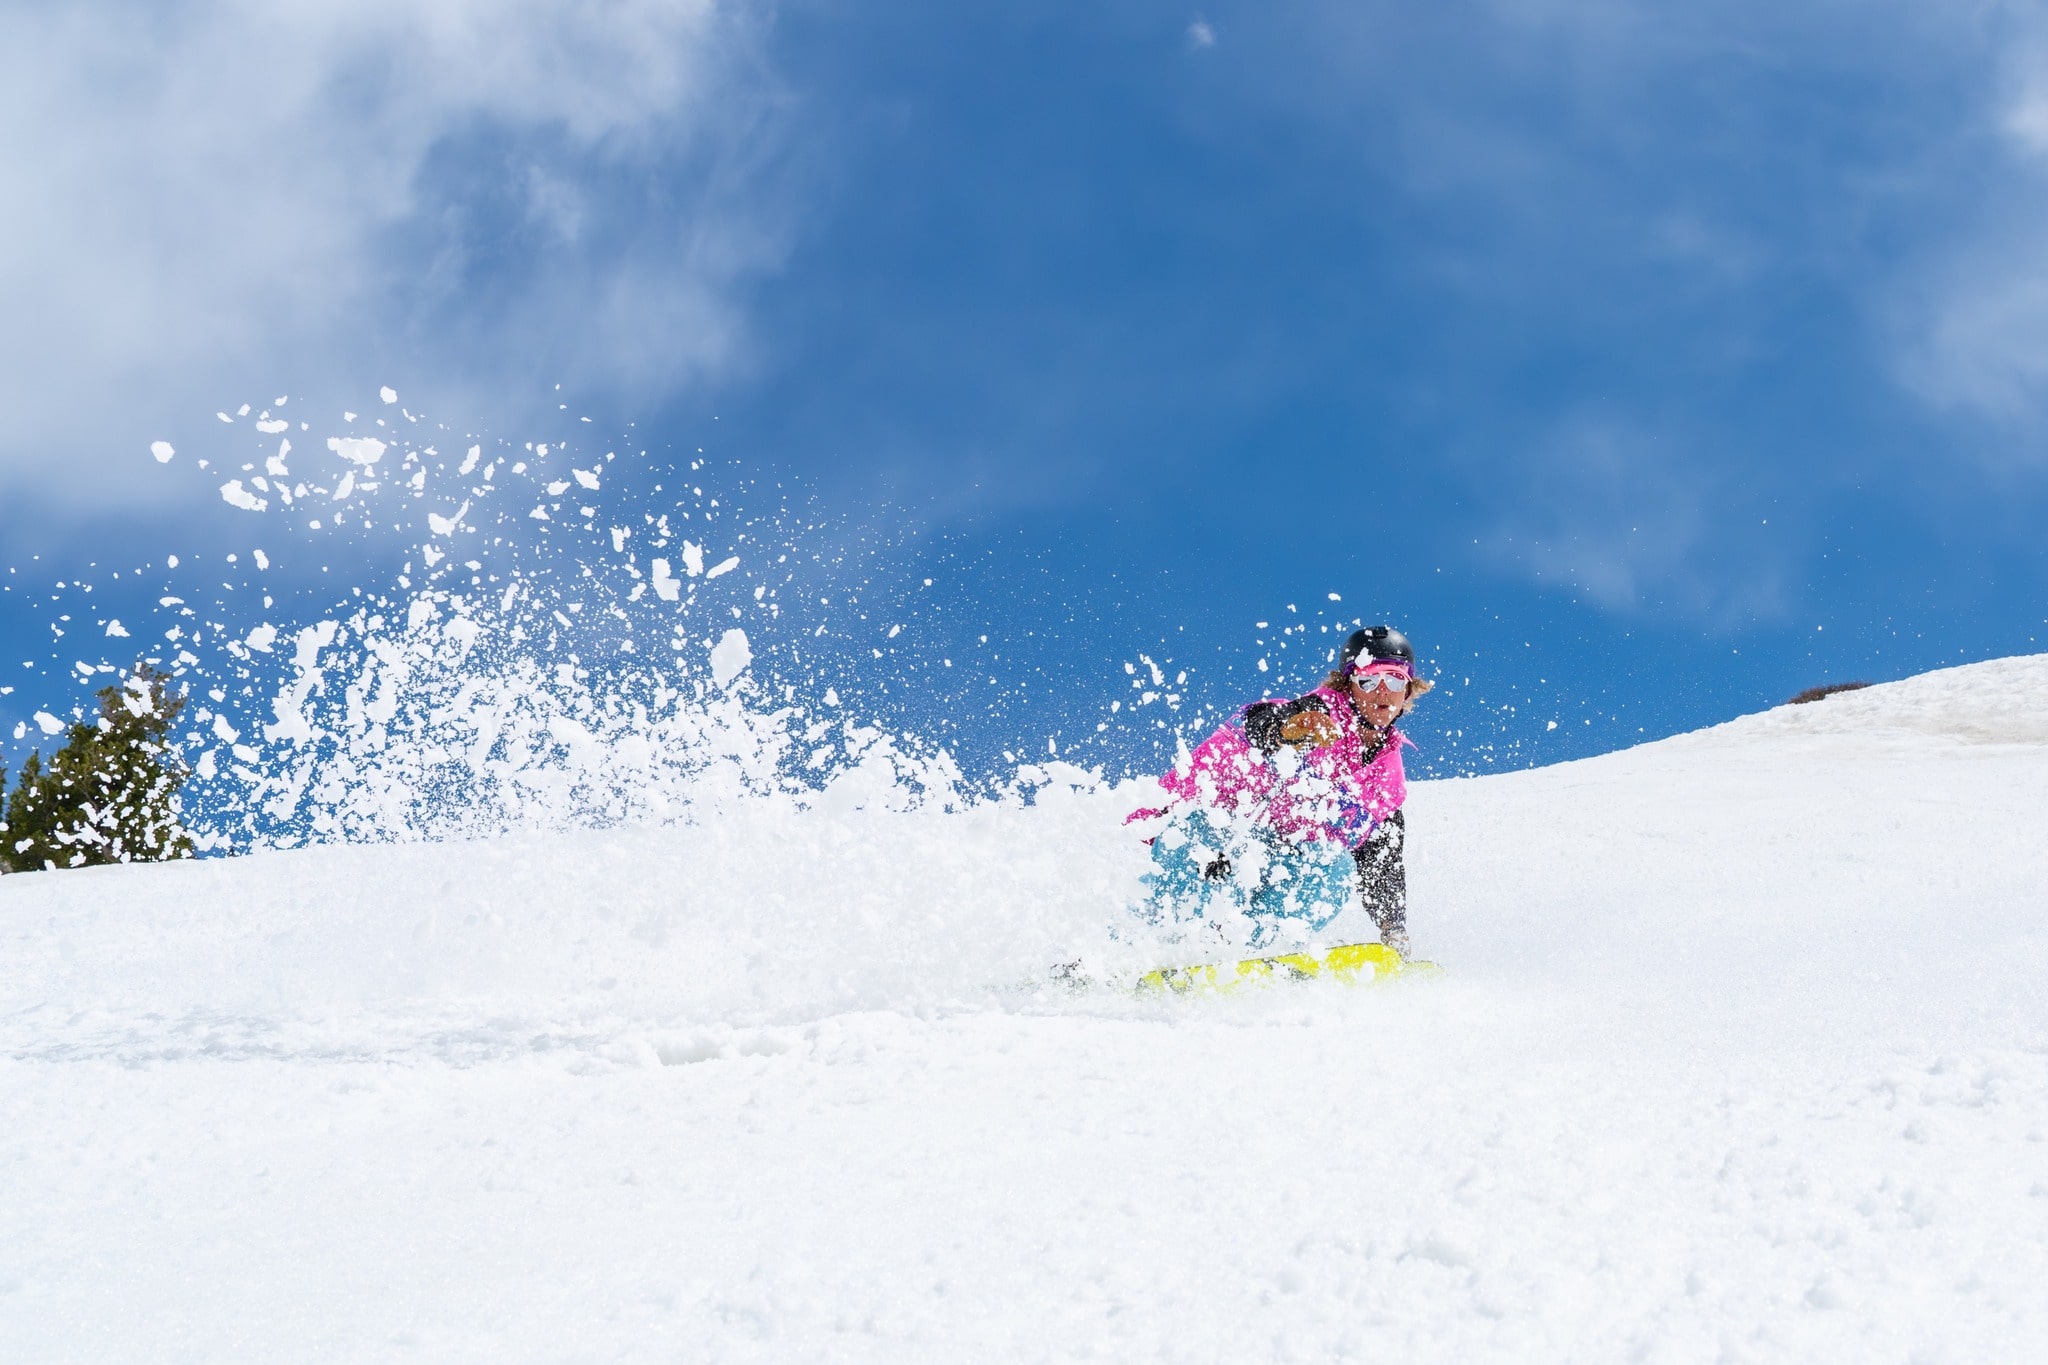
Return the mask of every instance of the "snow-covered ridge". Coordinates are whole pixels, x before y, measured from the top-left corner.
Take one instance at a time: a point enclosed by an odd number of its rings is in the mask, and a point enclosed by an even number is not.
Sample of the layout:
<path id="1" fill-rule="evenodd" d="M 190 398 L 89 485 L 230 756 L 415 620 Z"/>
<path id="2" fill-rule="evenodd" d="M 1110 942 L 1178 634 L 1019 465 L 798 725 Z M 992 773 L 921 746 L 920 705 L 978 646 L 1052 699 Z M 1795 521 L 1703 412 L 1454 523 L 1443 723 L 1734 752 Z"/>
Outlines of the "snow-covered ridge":
<path id="1" fill-rule="evenodd" d="M 1951 667 L 1833 695 L 1816 702 L 1783 706 L 1703 731 L 1698 735 L 1734 738 L 1756 735 L 1846 735 L 1906 731 L 1975 744 L 2048 744 L 2048 654 L 2036 654 Z"/>

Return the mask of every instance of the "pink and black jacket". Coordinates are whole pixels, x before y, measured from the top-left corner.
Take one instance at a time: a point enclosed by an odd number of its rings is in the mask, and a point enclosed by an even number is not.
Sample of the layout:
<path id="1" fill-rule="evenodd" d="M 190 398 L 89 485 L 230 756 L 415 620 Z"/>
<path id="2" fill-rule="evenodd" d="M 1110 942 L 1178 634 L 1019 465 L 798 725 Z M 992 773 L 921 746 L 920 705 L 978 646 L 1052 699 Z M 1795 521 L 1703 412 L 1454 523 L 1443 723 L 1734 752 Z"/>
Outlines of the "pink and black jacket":
<path id="1" fill-rule="evenodd" d="M 1325 685 L 1296 700 L 1269 699 L 1247 706 L 1158 780 L 1171 799 L 1166 806 L 1135 811 L 1126 823 L 1169 814 L 1178 803 L 1218 809 L 1261 820 L 1285 841 L 1297 844 L 1331 841 L 1355 851 L 1401 807 L 1407 795 L 1401 749 L 1411 743 L 1394 727 L 1377 732 L 1363 722 L 1346 694 Z M 1296 749 L 1283 743 L 1279 734 L 1286 721 L 1312 709 L 1331 716 L 1340 728 L 1338 741 L 1321 747 Z"/>

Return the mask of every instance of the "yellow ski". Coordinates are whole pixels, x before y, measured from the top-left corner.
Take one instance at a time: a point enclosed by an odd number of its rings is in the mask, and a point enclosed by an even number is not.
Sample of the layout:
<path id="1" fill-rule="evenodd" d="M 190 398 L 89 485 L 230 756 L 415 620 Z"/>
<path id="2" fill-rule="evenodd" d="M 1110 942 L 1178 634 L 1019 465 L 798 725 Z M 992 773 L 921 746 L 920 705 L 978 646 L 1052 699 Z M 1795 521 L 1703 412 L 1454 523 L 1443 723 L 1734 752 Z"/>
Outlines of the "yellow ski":
<path id="1" fill-rule="evenodd" d="M 1380 943 L 1342 945 L 1325 950 L 1284 954 L 1235 962 L 1158 969 L 1141 977 L 1136 988 L 1141 992 L 1156 994 L 1223 994 L 1282 981 L 1328 978 L 1348 984 L 1384 982 L 1402 976 L 1439 976 L 1442 970 L 1432 962 L 1405 959 L 1393 949 Z"/>

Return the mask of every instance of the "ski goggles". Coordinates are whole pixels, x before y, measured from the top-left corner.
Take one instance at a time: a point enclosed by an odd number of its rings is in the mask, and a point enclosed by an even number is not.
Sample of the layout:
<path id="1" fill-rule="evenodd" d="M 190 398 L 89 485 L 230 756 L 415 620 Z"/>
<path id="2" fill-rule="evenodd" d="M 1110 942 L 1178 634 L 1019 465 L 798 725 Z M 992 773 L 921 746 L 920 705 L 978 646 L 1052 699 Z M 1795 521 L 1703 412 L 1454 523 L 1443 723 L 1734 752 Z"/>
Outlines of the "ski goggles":
<path id="1" fill-rule="evenodd" d="M 1405 666 L 1376 663 L 1363 670 L 1354 667 L 1350 675 L 1351 682 L 1362 691 L 1370 692 L 1376 689 L 1388 691 L 1406 693 L 1412 676 Z"/>

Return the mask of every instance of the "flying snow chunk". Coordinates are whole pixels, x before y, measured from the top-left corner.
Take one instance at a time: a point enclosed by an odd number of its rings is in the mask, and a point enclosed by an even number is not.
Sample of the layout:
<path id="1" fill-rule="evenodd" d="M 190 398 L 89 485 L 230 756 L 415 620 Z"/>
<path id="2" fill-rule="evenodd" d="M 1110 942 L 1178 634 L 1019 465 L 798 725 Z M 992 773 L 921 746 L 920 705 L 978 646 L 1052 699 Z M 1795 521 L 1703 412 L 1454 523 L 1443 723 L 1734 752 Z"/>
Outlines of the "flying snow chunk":
<path id="1" fill-rule="evenodd" d="M 481 454 L 480 445 L 472 445 L 469 449 L 463 462 L 457 471 L 459 475 L 466 476 L 473 472 L 479 462 Z"/>
<path id="2" fill-rule="evenodd" d="M 671 602 L 679 601 L 680 581 L 673 576 L 670 563 L 666 558 L 655 558 L 651 562 L 653 586 L 661 600 Z"/>
<path id="3" fill-rule="evenodd" d="M 706 575 L 707 579 L 714 579 L 738 567 L 740 560 L 738 556 L 733 556 L 726 559 L 707 571 Z"/>
<path id="4" fill-rule="evenodd" d="M 129 638 L 129 632 L 117 618 L 108 622 L 105 629 L 106 636 L 116 638 Z"/>
<path id="5" fill-rule="evenodd" d="M 398 396 L 395 390 L 388 386 L 380 387 L 379 395 L 382 401 L 388 405 L 396 403 Z"/>
<path id="6" fill-rule="evenodd" d="M 386 443 L 373 437 L 330 437 L 327 441 L 327 448 L 343 458 L 366 468 L 376 465 L 382 458 L 387 448 Z"/>
<path id="7" fill-rule="evenodd" d="M 246 638 L 245 642 L 251 649 L 264 652 L 270 652 L 278 635 L 275 627 L 266 623 L 253 629 Z"/>
<path id="8" fill-rule="evenodd" d="M 257 421 L 256 427 L 259 431 L 268 434 L 275 434 L 289 430 L 289 422 L 282 419 L 266 419 Z"/>
<path id="9" fill-rule="evenodd" d="M 34 713 L 33 718 L 45 736 L 55 736 L 63 730 L 63 722 L 45 710 Z M 745 650 L 745 642 L 742 636 L 741 649 Z M 717 656 L 714 652 L 714 666 Z M 736 631 L 728 634 L 737 634 Z"/>
<path id="10" fill-rule="evenodd" d="M 253 551 L 253 556 L 260 570 L 267 570 L 270 566 L 270 562 L 265 552 L 259 548 Z"/>
<path id="11" fill-rule="evenodd" d="M 267 500 L 247 490 L 239 479 L 234 479 L 221 486 L 220 492 L 224 501 L 233 506 L 243 510 L 262 511 L 267 508 Z"/>
<path id="12" fill-rule="evenodd" d="M 155 714 L 155 702 L 145 681 L 132 675 L 126 681 L 121 697 L 124 708 L 132 715 L 139 717 Z"/>
<path id="13" fill-rule="evenodd" d="M 466 500 L 452 516 L 445 517 L 434 513 L 429 513 L 427 518 L 430 528 L 435 535 L 444 536 L 451 534 L 461 522 L 469 509 L 471 503 Z"/>
<path id="14" fill-rule="evenodd" d="M 577 483 L 587 490 L 598 490 L 600 481 L 598 473 L 594 470 L 572 469 L 572 473 Z"/>
<path id="15" fill-rule="evenodd" d="M 175 455 L 174 447 L 167 441 L 158 440 L 153 442 L 150 447 L 151 453 L 159 463 L 168 463 Z"/>
<path id="16" fill-rule="evenodd" d="M 683 547 L 683 560 L 688 575 L 692 577 L 699 576 L 703 570 L 703 547 L 685 540 Z"/>
<path id="17" fill-rule="evenodd" d="M 728 687 L 750 664 L 753 657 L 748 639 L 743 630 L 735 628 L 726 631 L 710 653 L 714 682 L 721 688 Z"/>

